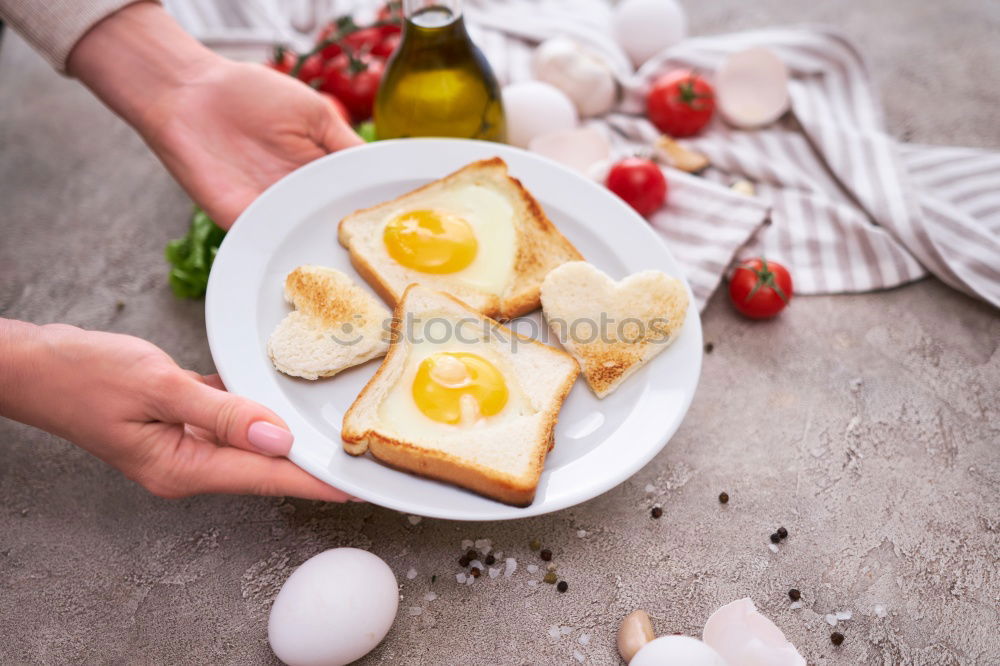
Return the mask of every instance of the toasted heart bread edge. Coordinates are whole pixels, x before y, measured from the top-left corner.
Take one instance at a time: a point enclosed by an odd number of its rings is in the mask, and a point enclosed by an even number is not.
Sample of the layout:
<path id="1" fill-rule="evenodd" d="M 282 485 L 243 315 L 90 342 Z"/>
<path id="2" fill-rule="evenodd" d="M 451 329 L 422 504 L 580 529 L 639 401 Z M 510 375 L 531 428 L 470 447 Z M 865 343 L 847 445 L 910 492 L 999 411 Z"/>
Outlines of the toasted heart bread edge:
<path id="1" fill-rule="evenodd" d="M 482 466 L 463 462 L 448 454 L 424 448 L 380 434 L 372 429 L 355 430 L 351 424 L 367 393 L 381 382 L 384 371 L 394 359 L 399 347 L 398 343 L 391 344 L 379 368 L 344 415 L 341 436 L 345 452 L 358 457 L 369 450 L 375 458 L 396 469 L 456 485 L 509 505 L 525 508 L 533 502 L 547 455 L 554 445 L 554 431 L 561 408 L 580 373 L 580 365 L 572 355 L 496 324 L 504 331 L 524 342 L 538 345 L 565 358 L 573 364 L 573 370 L 553 393 L 551 405 L 547 411 L 542 443 L 537 446 L 529 472 L 524 477 L 513 477 Z M 406 295 L 418 285 L 410 284 L 392 313 L 392 340 L 399 340 L 405 315 Z M 471 314 L 482 315 L 457 298 L 445 292 L 436 292 Z"/>
<path id="2" fill-rule="evenodd" d="M 486 170 L 499 169 L 509 185 L 514 188 L 524 212 L 526 223 L 532 225 L 532 229 L 522 229 L 522 236 L 549 239 L 541 248 L 534 247 L 534 243 L 525 244 L 519 243 L 514 266 L 514 279 L 502 297 L 482 292 L 477 293 L 488 304 L 479 309 L 471 307 L 479 313 L 496 320 L 506 321 L 540 308 L 540 287 L 546 273 L 559 264 L 549 265 L 545 258 L 561 251 L 565 256 L 560 263 L 584 259 L 580 253 L 547 216 L 539 203 L 517 178 L 510 175 L 506 162 L 496 155 L 491 158 L 473 162 L 441 178 L 409 191 L 391 200 L 357 210 L 341 219 L 338 225 L 338 242 L 348 250 L 352 266 L 390 306 L 395 307 L 403 299 L 405 292 L 397 294 L 376 267 L 358 255 L 345 228 L 345 223 L 355 217 L 393 204 L 413 195 L 458 179 L 471 170 Z M 534 274 L 528 285 L 518 285 L 518 277 L 525 273 Z"/>

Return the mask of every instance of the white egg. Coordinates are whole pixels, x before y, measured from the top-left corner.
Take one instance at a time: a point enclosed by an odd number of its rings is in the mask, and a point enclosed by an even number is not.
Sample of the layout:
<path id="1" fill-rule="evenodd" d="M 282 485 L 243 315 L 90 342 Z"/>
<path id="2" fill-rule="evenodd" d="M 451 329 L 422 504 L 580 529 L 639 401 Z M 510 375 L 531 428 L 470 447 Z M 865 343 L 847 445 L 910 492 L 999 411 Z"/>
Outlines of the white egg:
<path id="1" fill-rule="evenodd" d="M 570 98 L 559 89 L 549 84 L 538 81 L 526 81 L 506 86 L 502 92 L 502 96 L 507 125 L 508 142 L 522 148 L 526 148 L 534 137 L 551 132 L 574 128 L 578 122 L 577 110 Z"/>
<path id="2" fill-rule="evenodd" d="M 339 666 L 353 662 L 369 652 L 382 640 L 391 627 L 398 608 L 399 592 L 394 574 L 384 561 L 369 552 L 353 548 L 335 548 L 312 557 L 295 570 L 281 588 L 271 608 L 268 627 L 268 636 L 271 647 L 277 657 L 290 666 Z"/>
<path id="3" fill-rule="evenodd" d="M 725 658 L 729 666 L 805 666 L 806 662 L 775 624 L 757 611 L 751 599 L 745 598 L 730 603 L 720 608 L 710 616 L 703 630 L 703 640 Z"/>
<path id="4" fill-rule="evenodd" d="M 657 638 L 643 646 L 629 662 L 629 666 L 727 666 L 727 662 L 714 650 L 703 642 L 691 637 L 675 635 Z"/>
<path id="5" fill-rule="evenodd" d="M 407 198 L 405 207 L 387 209 L 382 228 L 395 218 L 408 211 L 427 209 L 451 213 L 467 222 L 477 240 L 477 252 L 471 263 L 461 270 L 447 274 L 448 278 L 489 293 L 500 295 L 507 285 L 513 272 L 517 249 L 517 233 L 514 220 L 515 212 L 509 200 L 492 188 L 474 184 L 462 184 L 442 190 L 432 190 L 431 194 L 415 194 Z M 380 253 L 387 264 L 395 267 L 389 272 L 414 273 L 410 270 L 400 266 L 390 257 L 384 243 L 380 243 Z"/>
<path id="6" fill-rule="evenodd" d="M 623 0 L 615 8 L 613 19 L 613 30 L 616 39 L 636 67 L 641 65 L 655 55 L 681 41 L 687 34 L 687 18 L 681 6 L 674 0 Z"/>

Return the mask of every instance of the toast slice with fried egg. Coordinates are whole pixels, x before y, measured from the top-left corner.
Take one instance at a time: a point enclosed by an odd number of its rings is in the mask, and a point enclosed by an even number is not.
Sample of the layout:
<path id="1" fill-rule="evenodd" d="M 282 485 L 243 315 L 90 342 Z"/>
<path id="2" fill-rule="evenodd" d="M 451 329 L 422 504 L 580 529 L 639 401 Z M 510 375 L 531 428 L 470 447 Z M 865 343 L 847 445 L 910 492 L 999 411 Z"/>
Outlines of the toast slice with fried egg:
<path id="1" fill-rule="evenodd" d="M 389 304 L 398 305 L 407 286 L 414 283 L 451 294 L 478 312 L 495 319 L 507 320 L 538 308 L 540 283 L 551 269 L 563 263 L 583 258 L 546 216 L 541 206 L 517 179 L 511 177 L 503 159 L 497 157 L 472 163 L 449 175 L 385 203 L 355 212 L 339 221 L 338 240 L 348 250 L 355 269 Z"/>
<path id="2" fill-rule="evenodd" d="M 312 380 L 332 376 L 345 369 L 383 355 L 389 347 L 387 326 L 391 313 L 380 301 L 342 272 L 327 267 L 304 265 L 293 270 L 285 277 L 284 298 L 295 307 L 279 324 L 268 339 L 267 351 L 276 369 L 288 375 Z"/>
<path id="3" fill-rule="evenodd" d="M 559 266 L 546 276 L 541 289 L 541 298 L 544 317 L 564 348 L 577 359 L 588 384 L 598 398 L 604 398 L 616 389 L 630 376 L 669 346 L 676 338 L 684 323 L 689 302 L 688 293 L 682 282 L 660 271 L 650 270 L 631 275 L 617 282 L 591 264 L 584 262 L 571 262 Z"/>
<path id="4" fill-rule="evenodd" d="M 377 459 L 393 467 L 448 482 L 508 504 L 527 507 L 533 500 L 547 453 L 552 446 L 557 415 L 580 370 L 575 360 L 564 352 L 515 333 L 479 313 L 450 295 L 414 284 L 406 289 L 393 315 L 392 342 L 383 363 L 343 417 L 342 437 L 345 450 L 354 456 L 370 452 Z"/>

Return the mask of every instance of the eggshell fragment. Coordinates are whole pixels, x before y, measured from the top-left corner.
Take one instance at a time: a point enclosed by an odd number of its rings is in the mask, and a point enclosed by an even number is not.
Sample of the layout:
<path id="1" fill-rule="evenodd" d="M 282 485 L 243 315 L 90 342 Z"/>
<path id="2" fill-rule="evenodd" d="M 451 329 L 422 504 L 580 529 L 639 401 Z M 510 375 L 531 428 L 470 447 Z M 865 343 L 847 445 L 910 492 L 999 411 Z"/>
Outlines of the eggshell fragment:
<path id="1" fill-rule="evenodd" d="M 654 634 L 650 618 L 644 610 L 636 610 L 625 617 L 620 624 L 617 634 L 617 647 L 620 655 L 625 662 L 629 663 L 639 650 L 654 639 Z"/>
<path id="2" fill-rule="evenodd" d="M 276 656 L 290 666 L 339 666 L 353 662 L 371 651 L 384 637 L 392 625 L 398 609 L 399 594 L 396 578 L 386 563 L 375 555 L 363 550 L 351 548 L 336 548 L 319 554 L 308 560 L 292 573 L 281 588 L 271 608 L 268 626 L 268 639 Z"/>
<path id="3" fill-rule="evenodd" d="M 616 5 L 613 17 L 613 31 L 616 40 L 636 67 L 641 65 L 655 55 L 684 39 L 687 34 L 687 18 L 681 6 L 674 0 L 623 0 Z"/>
<path id="4" fill-rule="evenodd" d="M 702 637 L 705 643 L 712 647 L 725 659 L 729 666 L 805 666 L 806 661 L 787 640 L 781 630 L 772 622 L 757 611 L 751 599 L 744 598 L 722 606 L 710 616 L 704 627 Z"/>
<path id="5" fill-rule="evenodd" d="M 577 129 L 563 130 L 549 133 L 533 138 L 529 144 L 530 150 L 561 163 L 585 175 L 591 166 L 610 157 L 611 147 L 605 135 L 595 127 L 585 127 Z"/>
<path id="6" fill-rule="evenodd" d="M 537 81 L 525 81 L 507 86 L 501 91 L 507 124 L 508 142 L 522 148 L 527 148 L 534 137 L 547 133 L 575 128 L 578 121 L 577 111 L 572 101 L 560 90 L 549 84 Z"/>
<path id="7" fill-rule="evenodd" d="M 727 662 L 714 649 L 698 639 L 679 635 L 672 635 L 658 638 L 646 644 L 629 662 L 629 666 L 727 666 Z"/>
<path id="8" fill-rule="evenodd" d="M 763 47 L 756 47 L 728 55 L 716 74 L 715 87 L 717 107 L 725 120 L 734 126 L 746 129 L 760 128 L 773 122 L 786 112 L 790 104 L 788 85 L 788 71 L 782 60 L 770 49 Z"/>

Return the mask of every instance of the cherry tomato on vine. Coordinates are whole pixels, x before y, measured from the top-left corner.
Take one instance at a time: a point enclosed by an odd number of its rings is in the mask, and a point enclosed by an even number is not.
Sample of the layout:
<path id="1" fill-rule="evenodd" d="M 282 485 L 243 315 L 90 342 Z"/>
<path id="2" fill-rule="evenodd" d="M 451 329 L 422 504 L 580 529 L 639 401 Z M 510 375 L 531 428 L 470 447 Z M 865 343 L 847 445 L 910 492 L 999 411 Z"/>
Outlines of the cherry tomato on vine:
<path id="1" fill-rule="evenodd" d="M 324 47 L 320 52 L 322 59 L 326 61 L 334 58 L 344 51 L 339 43 L 331 43 Z M 331 23 L 321 32 L 317 40 L 317 45 L 323 42 L 333 36 L 337 33 L 337 26 Z"/>
<path id="2" fill-rule="evenodd" d="M 382 28 L 369 27 L 357 30 L 345 36 L 342 41 L 347 50 L 354 54 L 367 53 L 372 52 L 375 47 L 381 42 L 383 37 Z"/>
<path id="3" fill-rule="evenodd" d="M 703 78 L 687 70 L 676 70 L 666 74 L 655 80 L 647 97 L 647 113 L 651 121 L 660 131 L 673 137 L 684 137 L 696 134 L 709 122 L 715 110 L 715 99 L 713 87 Z"/>
<path id="4" fill-rule="evenodd" d="M 383 38 L 372 50 L 372 55 L 387 59 L 390 57 L 401 41 L 401 34 L 397 33 Z"/>
<path id="5" fill-rule="evenodd" d="M 285 74 L 290 74 L 297 61 L 297 56 L 292 50 L 280 45 L 276 45 L 270 57 L 266 63 L 268 67 Z"/>
<path id="6" fill-rule="evenodd" d="M 793 295 L 793 286 L 792 279 L 787 269 L 779 263 L 761 258 L 744 261 L 737 266 L 730 280 L 729 287 L 730 301 L 741 314 L 754 319 L 767 319 L 775 316 L 788 305 Z"/>
<path id="7" fill-rule="evenodd" d="M 320 54 L 314 54 L 304 61 L 297 74 L 297 78 L 310 85 L 317 86 L 321 83 L 321 79 L 323 74 L 323 66 L 324 62 Z"/>
<path id="8" fill-rule="evenodd" d="M 606 181 L 606 186 L 642 215 L 647 216 L 656 211 L 665 203 L 668 189 L 666 181 L 658 165 L 649 159 L 634 157 L 629 157 L 615 164 L 609 172 Z"/>
<path id="9" fill-rule="evenodd" d="M 355 122 L 370 118 L 374 101 L 384 69 L 384 61 L 368 54 L 352 57 L 345 52 L 327 63 L 324 69 L 321 90 L 334 96 L 346 106 Z"/>

